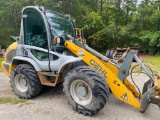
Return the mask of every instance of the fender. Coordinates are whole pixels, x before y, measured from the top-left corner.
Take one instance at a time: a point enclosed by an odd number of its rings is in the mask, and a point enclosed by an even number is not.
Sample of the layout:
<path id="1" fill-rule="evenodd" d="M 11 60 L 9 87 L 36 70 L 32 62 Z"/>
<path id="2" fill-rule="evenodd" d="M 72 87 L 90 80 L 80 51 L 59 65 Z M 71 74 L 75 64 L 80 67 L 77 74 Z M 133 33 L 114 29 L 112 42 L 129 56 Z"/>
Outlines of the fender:
<path id="1" fill-rule="evenodd" d="M 75 62 L 80 61 L 83 59 L 81 58 L 75 58 L 71 59 L 63 63 L 60 67 L 58 71 L 58 73 L 60 73 L 64 70 L 66 66 L 70 64 Z"/>
<path id="2" fill-rule="evenodd" d="M 17 64 L 17 61 L 22 61 L 30 63 L 35 69 L 37 71 L 42 71 L 38 64 L 32 59 L 30 58 L 19 56 L 17 56 L 13 58 L 12 64 Z"/>

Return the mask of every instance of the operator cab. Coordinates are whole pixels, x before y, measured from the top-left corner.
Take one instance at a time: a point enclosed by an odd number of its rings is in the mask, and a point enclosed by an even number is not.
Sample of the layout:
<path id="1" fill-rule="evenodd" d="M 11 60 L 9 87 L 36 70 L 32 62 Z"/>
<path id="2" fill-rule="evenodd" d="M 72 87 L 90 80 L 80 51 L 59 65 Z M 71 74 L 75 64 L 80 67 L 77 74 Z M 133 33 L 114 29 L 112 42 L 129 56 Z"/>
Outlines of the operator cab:
<path id="1" fill-rule="evenodd" d="M 21 28 L 18 49 L 17 51 L 22 51 L 17 53 L 19 56 L 23 56 L 25 57 L 34 59 L 35 62 L 39 64 L 40 68 L 44 71 L 58 71 L 58 69 L 60 65 L 60 59 L 66 61 L 66 50 L 63 44 L 59 43 L 54 44 L 54 38 L 59 38 L 64 34 L 69 34 L 74 37 L 74 31 L 72 23 L 68 17 L 51 11 L 50 10 L 46 10 L 42 7 L 34 6 L 28 6 L 23 9 L 22 12 Z M 67 59 L 70 59 L 69 55 Z"/>
<path id="2" fill-rule="evenodd" d="M 74 37 L 75 35 L 72 23 L 68 17 L 49 10 L 45 10 L 41 13 L 35 9 L 31 8 L 28 8 L 24 10 L 23 15 L 26 15 L 26 17 L 23 21 L 24 31 L 24 44 L 44 48 L 44 49 L 48 49 L 48 44 L 50 49 L 51 50 L 59 53 L 63 53 L 64 49 L 64 48 L 62 45 L 53 43 L 54 37 L 59 37 L 64 34 L 70 35 Z M 46 22 L 45 20 L 42 16 L 43 13 L 46 18 Z M 47 28 L 45 24 L 45 21 L 47 25 L 48 24 L 49 27 Z M 47 31 L 49 36 L 48 38 L 47 36 Z"/>

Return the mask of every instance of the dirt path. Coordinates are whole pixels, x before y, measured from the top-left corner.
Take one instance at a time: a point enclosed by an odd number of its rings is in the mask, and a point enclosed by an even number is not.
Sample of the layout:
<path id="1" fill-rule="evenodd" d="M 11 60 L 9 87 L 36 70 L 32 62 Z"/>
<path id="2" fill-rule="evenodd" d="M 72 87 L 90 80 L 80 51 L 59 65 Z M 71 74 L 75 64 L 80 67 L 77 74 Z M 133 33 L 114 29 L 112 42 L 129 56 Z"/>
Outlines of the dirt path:
<path id="1" fill-rule="evenodd" d="M 156 106 L 151 104 L 146 112 L 147 113 L 141 114 L 139 110 L 122 102 L 117 99 L 111 94 L 108 102 L 104 108 L 97 114 L 93 116 L 89 117 L 90 116 L 84 116 L 75 112 L 67 102 L 64 97 L 64 95 L 62 91 L 62 86 L 60 85 L 55 88 L 52 88 L 46 87 L 42 93 L 37 97 L 27 101 L 31 104 L 13 104 L 15 105 L 9 104 L 0 104 L 0 120 L 108 120 L 159 120 L 160 118 L 160 109 Z M 0 73 L 0 97 L 16 97 L 12 91 L 11 90 L 10 86 L 9 79 L 4 73 Z"/>

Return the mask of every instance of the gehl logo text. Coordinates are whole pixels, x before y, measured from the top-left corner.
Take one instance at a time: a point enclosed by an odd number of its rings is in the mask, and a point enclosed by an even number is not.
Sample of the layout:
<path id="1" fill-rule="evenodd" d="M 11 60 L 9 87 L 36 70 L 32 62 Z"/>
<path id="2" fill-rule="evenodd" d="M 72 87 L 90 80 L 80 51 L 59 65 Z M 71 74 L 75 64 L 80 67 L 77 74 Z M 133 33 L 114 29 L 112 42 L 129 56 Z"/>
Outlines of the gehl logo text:
<path id="1" fill-rule="evenodd" d="M 102 68 L 97 62 L 96 64 L 96 60 L 95 62 L 92 58 L 90 61 L 90 63 L 91 65 L 102 74 L 102 77 L 103 75 L 106 79 L 108 77 L 106 76 L 107 72 L 104 70 Z"/>

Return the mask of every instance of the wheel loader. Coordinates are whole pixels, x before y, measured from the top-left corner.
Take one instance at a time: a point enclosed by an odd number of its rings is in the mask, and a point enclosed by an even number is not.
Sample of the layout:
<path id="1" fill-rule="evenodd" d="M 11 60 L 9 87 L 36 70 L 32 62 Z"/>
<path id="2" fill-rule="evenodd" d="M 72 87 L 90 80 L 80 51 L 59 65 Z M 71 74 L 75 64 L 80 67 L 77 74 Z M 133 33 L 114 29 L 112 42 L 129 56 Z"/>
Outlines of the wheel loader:
<path id="1" fill-rule="evenodd" d="M 136 55 L 136 53 L 134 50 L 129 52 L 127 56 L 122 65 L 117 64 L 114 60 L 110 59 L 96 51 L 80 41 L 76 40 L 75 32 L 71 21 L 68 15 L 62 15 L 53 11 L 44 9 L 44 7 L 34 6 L 28 6 L 24 7 L 21 13 L 21 23 L 20 34 L 18 37 L 12 36 L 12 38 L 17 41 L 8 47 L 5 54 L 5 58 L 1 65 L 3 70 L 10 78 L 11 86 L 14 92 L 17 96 L 21 98 L 28 99 L 37 96 L 41 92 L 44 85 L 49 86 L 55 86 L 59 83 L 63 83 L 63 87 L 66 98 L 74 110 L 84 115 L 92 115 L 97 113 L 104 107 L 106 103 L 109 98 L 110 91 L 112 91 L 113 95 L 120 100 L 140 110 L 140 112 L 144 113 L 148 107 L 150 103 L 160 106 L 160 81 L 157 76 L 157 80 L 152 74 L 146 67 L 139 59 Z M 143 72 L 150 78 L 144 85 L 142 93 L 139 91 L 135 84 L 131 82 L 127 78 L 127 76 L 132 75 L 133 71 L 129 69 L 134 58 L 141 67 Z"/>

